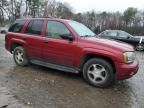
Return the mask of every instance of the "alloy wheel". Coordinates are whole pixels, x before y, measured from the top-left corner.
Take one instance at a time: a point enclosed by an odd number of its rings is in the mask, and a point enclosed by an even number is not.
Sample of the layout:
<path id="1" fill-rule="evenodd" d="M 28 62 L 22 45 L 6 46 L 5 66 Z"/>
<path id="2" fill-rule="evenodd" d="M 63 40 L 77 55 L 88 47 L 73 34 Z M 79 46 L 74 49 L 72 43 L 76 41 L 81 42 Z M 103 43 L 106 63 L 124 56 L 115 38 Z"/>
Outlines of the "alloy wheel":
<path id="1" fill-rule="evenodd" d="M 88 70 L 87 74 L 88 72 L 88 78 L 94 83 L 101 83 L 105 81 L 107 77 L 107 73 L 105 68 L 101 65 L 97 64 L 93 64 L 89 66 Z"/>

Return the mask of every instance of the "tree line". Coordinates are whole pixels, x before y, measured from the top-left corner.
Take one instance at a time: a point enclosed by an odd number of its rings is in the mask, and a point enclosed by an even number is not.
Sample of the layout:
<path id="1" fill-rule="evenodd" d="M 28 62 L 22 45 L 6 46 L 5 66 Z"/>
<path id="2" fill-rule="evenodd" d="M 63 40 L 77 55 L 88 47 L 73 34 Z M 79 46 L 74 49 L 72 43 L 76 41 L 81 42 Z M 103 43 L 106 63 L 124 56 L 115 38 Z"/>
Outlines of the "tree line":
<path id="1" fill-rule="evenodd" d="M 75 13 L 73 8 L 67 3 L 63 3 L 55 0 L 1 0 L 0 3 L 0 22 L 1 26 L 4 22 L 13 22 L 15 19 L 23 17 L 51 17 L 68 19 L 77 20 L 75 21 L 81 22 L 87 26 L 95 32 L 98 33 L 106 29 L 119 29 L 124 30 L 132 34 L 139 35 L 144 35 L 144 11 L 140 10 L 139 10 L 136 8 L 130 7 L 126 9 L 123 13 L 121 12 L 97 12 L 93 10 L 91 11 L 80 13 Z"/>

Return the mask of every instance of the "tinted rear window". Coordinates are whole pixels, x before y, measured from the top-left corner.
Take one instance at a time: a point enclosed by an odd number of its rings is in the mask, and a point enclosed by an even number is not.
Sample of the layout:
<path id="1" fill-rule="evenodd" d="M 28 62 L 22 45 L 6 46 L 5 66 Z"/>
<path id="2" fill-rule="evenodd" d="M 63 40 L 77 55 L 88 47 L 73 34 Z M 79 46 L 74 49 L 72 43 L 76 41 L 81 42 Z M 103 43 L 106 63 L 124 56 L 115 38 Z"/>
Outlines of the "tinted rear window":
<path id="1" fill-rule="evenodd" d="M 40 35 L 42 31 L 43 20 L 36 19 L 38 20 L 31 20 L 29 24 L 28 25 L 27 30 L 26 28 L 26 33 L 31 34 L 33 34 Z"/>
<path id="2" fill-rule="evenodd" d="M 26 21 L 27 20 L 16 20 L 10 27 L 8 31 L 10 32 L 14 32 L 19 33 L 24 25 Z"/>

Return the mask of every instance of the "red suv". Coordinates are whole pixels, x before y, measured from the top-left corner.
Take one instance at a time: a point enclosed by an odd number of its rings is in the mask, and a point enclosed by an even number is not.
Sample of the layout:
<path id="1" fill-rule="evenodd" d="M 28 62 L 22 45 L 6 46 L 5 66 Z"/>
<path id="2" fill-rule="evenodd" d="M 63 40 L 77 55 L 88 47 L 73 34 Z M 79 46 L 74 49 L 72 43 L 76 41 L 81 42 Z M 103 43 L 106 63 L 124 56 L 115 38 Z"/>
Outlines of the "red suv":
<path id="1" fill-rule="evenodd" d="M 6 35 L 5 39 L 6 43 L 5 46 L 7 50 L 13 54 L 13 57 L 16 63 L 21 66 L 25 66 L 31 63 L 48 67 L 64 71 L 76 73 L 82 73 L 84 78 L 88 83 L 97 87 L 106 87 L 112 84 L 116 80 L 126 79 L 131 77 L 138 72 L 138 62 L 135 56 L 134 48 L 127 44 L 118 42 L 108 39 L 104 39 L 96 37 L 96 36 L 92 31 L 82 24 L 75 21 L 62 19 L 44 18 L 30 18 L 28 19 L 19 19 L 14 22 L 9 29 L 9 31 Z"/>

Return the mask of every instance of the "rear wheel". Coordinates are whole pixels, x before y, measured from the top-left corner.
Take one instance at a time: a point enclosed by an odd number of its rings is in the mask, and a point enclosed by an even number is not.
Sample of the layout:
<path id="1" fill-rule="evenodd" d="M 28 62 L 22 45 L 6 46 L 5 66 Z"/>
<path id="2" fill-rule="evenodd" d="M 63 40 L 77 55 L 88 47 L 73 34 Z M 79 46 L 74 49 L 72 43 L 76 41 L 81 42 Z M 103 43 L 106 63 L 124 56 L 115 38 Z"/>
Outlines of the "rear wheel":
<path id="1" fill-rule="evenodd" d="M 97 87 L 107 87 L 113 84 L 114 80 L 114 72 L 112 67 L 110 63 L 103 59 L 98 58 L 94 58 L 89 60 L 84 64 L 83 71 L 83 76 L 86 81 L 90 84 Z"/>
<path id="2" fill-rule="evenodd" d="M 141 51 L 144 50 L 144 45 L 142 44 L 138 44 L 137 46 L 136 44 L 136 49 L 137 51 Z"/>
<path id="3" fill-rule="evenodd" d="M 26 53 L 23 47 L 21 46 L 19 46 L 15 48 L 13 54 L 14 61 L 15 61 L 17 65 L 24 66 L 28 65 L 29 63 L 29 61 L 26 55 Z"/>

